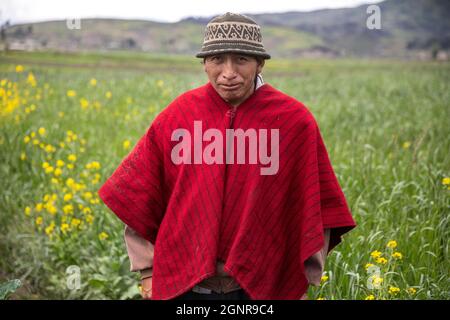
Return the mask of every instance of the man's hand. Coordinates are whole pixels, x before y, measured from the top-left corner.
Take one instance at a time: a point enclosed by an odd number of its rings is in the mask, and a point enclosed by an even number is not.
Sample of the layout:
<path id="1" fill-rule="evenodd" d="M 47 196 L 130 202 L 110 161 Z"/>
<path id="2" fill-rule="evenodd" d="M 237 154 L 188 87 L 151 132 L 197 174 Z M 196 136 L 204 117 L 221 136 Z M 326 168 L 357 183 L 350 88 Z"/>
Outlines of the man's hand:
<path id="1" fill-rule="evenodd" d="M 151 299 L 152 295 L 152 277 L 148 277 L 141 280 L 141 294 L 143 299 Z"/>

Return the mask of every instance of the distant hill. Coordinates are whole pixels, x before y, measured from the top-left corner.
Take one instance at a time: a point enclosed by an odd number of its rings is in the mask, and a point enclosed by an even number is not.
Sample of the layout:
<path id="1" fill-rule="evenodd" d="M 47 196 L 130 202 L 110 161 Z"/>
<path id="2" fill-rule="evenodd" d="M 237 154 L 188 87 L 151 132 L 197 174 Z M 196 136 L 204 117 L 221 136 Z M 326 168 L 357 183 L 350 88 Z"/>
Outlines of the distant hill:
<path id="1" fill-rule="evenodd" d="M 450 0 L 388 0 L 377 4 L 381 12 L 381 30 L 369 30 L 366 26 L 368 4 L 353 8 L 318 10 L 310 12 L 292 12 L 249 15 L 262 25 L 264 44 L 273 57 L 326 56 L 332 57 L 343 56 L 378 57 L 423 57 L 440 56 L 447 60 L 450 49 Z M 200 48 L 205 25 L 213 17 L 201 18 L 191 17 L 176 23 L 162 23 L 149 21 L 108 19 L 82 19 L 80 30 L 70 30 L 66 25 L 66 21 L 53 21 L 16 25 L 6 28 L 6 43 L 10 49 L 71 51 L 128 50 L 168 54 L 194 54 Z"/>

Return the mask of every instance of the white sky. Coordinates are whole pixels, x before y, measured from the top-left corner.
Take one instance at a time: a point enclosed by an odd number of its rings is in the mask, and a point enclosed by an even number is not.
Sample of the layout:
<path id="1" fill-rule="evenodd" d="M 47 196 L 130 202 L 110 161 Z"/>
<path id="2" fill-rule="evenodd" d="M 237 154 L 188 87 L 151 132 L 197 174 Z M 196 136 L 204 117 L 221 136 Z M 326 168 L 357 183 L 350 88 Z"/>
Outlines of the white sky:
<path id="1" fill-rule="evenodd" d="M 302 0 L 272 0 L 268 1 L 260 0 L 177 0 L 160 0 L 156 1 L 148 0 L 128 0 L 124 1 L 108 0 L 0 0 L 0 21 L 4 22 L 9 19 L 13 24 L 25 22 L 33 22 L 49 20 L 60 20 L 70 18 L 90 18 L 97 17 L 110 18 L 141 19 L 166 22 L 174 22 L 189 16 L 211 16 L 224 13 L 228 11 L 242 13 L 267 13 L 291 11 L 309 11 L 327 8 L 352 7 L 363 4 L 380 2 L 380 0 Z"/>

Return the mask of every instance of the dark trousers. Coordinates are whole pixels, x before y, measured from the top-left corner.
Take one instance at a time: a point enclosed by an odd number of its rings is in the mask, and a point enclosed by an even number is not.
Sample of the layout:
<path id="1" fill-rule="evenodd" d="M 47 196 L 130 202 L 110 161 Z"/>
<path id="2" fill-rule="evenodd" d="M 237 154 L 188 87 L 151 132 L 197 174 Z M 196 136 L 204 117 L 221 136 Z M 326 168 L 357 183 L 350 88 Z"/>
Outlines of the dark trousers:
<path id="1" fill-rule="evenodd" d="M 239 289 L 228 293 L 217 293 L 213 292 L 209 294 L 200 293 L 189 291 L 173 299 L 174 300 L 251 300 L 250 298 L 243 289 Z"/>

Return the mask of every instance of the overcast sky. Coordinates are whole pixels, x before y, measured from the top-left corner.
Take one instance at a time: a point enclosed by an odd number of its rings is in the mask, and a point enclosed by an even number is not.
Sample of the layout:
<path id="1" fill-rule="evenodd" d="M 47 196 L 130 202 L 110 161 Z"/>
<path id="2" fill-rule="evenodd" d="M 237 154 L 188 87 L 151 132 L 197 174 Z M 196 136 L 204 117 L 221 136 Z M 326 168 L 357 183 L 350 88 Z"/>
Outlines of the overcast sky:
<path id="1" fill-rule="evenodd" d="M 189 16 L 210 16 L 224 13 L 228 11 L 242 13 L 264 13 L 294 11 L 309 11 L 327 8 L 351 7 L 363 4 L 381 2 L 376 0 L 372 1 L 366 0 L 310 0 L 306 1 L 280 0 L 265 1 L 261 0 L 223 0 L 219 1 L 205 0 L 186 0 L 182 1 L 168 0 L 151 1 L 139 0 L 128 0 L 124 1 L 104 0 L 0 0 L 0 21 L 10 20 L 13 24 L 25 22 L 33 22 L 49 20 L 59 20 L 69 18 L 86 18 L 99 17 L 133 19 L 141 19 L 168 22 L 174 22 Z"/>

